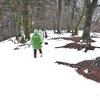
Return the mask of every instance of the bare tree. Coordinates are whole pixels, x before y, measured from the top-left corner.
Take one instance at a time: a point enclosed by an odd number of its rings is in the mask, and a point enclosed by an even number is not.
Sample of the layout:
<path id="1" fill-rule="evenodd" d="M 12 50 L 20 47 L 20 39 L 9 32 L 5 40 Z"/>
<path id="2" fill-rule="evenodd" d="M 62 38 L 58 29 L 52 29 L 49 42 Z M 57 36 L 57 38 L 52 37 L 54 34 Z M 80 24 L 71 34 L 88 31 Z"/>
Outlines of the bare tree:
<path id="1" fill-rule="evenodd" d="M 81 22 L 83 17 L 84 17 L 86 10 L 86 4 L 85 0 L 84 0 L 84 4 L 82 13 L 78 20 L 77 24 L 76 25 L 74 35 L 78 35 L 78 32 L 79 26 Z"/>
<path id="2" fill-rule="evenodd" d="M 92 19 L 93 14 L 95 9 L 96 9 L 98 0 L 91 0 L 93 1 L 89 0 L 86 0 L 86 9 L 85 22 L 84 27 L 83 34 L 81 39 L 86 42 L 86 48 L 90 46 L 91 46 L 91 42 L 90 39 L 91 41 L 90 35 L 90 31 Z"/>
<path id="3" fill-rule="evenodd" d="M 57 33 L 61 33 L 61 22 L 59 21 L 61 21 L 60 17 L 61 19 L 61 14 L 62 4 L 62 0 L 58 0 L 58 12 L 57 16 L 58 14 L 57 19 Z"/>

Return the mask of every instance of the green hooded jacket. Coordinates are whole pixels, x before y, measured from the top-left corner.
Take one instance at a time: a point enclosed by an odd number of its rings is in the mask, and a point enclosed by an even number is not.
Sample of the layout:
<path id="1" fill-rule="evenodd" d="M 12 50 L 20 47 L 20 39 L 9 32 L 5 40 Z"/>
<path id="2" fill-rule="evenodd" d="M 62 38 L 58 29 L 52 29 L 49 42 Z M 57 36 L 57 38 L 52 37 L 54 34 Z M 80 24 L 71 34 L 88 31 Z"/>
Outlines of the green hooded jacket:
<path id="1" fill-rule="evenodd" d="M 30 46 L 31 44 L 33 48 L 36 49 L 40 49 L 41 47 L 41 43 L 43 43 L 44 42 L 40 36 L 38 31 L 39 30 L 35 29 L 32 37 L 30 40 Z"/>

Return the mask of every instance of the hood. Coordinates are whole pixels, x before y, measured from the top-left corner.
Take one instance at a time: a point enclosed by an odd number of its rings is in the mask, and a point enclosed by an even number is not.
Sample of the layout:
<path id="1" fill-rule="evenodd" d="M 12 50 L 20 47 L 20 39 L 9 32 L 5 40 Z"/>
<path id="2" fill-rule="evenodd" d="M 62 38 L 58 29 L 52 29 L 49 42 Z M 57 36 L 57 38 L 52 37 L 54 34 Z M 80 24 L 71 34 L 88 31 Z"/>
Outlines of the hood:
<path id="1" fill-rule="evenodd" d="M 38 31 L 39 30 L 35 29 L 33 34 L 36 35 L 38 35 Z"/>

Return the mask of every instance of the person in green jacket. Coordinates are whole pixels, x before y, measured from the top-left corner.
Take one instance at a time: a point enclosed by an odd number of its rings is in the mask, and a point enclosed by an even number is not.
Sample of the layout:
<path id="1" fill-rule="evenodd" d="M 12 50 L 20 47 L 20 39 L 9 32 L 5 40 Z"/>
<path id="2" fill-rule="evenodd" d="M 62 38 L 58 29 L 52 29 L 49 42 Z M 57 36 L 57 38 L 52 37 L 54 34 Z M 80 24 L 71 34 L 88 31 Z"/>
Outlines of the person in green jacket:
<path id="1" fill-rule="evenodd" d="M 48 44 L 48 43 L 43 41 L 43 40 L 39 34 L 38 30 L 36 28 L 33 33 L 33 35 L 30 40 L 30 45 L 32 45 L 34 53 L 34 58 L 38 57 L 37 56 L 37 50 L 39 50 L 40 55 L 42 58 L 42 48 L 41 44 L 43 43 Z"/>

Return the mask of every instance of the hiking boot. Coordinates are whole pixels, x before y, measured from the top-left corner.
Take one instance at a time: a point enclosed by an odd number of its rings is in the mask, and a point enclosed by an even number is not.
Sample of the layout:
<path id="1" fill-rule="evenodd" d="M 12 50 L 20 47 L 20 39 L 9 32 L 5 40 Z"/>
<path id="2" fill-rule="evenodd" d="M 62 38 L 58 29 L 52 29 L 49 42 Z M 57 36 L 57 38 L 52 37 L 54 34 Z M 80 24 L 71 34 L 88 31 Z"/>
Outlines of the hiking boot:
<path id="1" fill-rule="evenodd" d="M 36 54 L 34 54 L 34 58 L 36 58 Z"/>
<path id="2" fill-rule="evenodd" d="M 40 53 L 40 57 L 44 56 L 42 55 L 44 54 Z"/>

